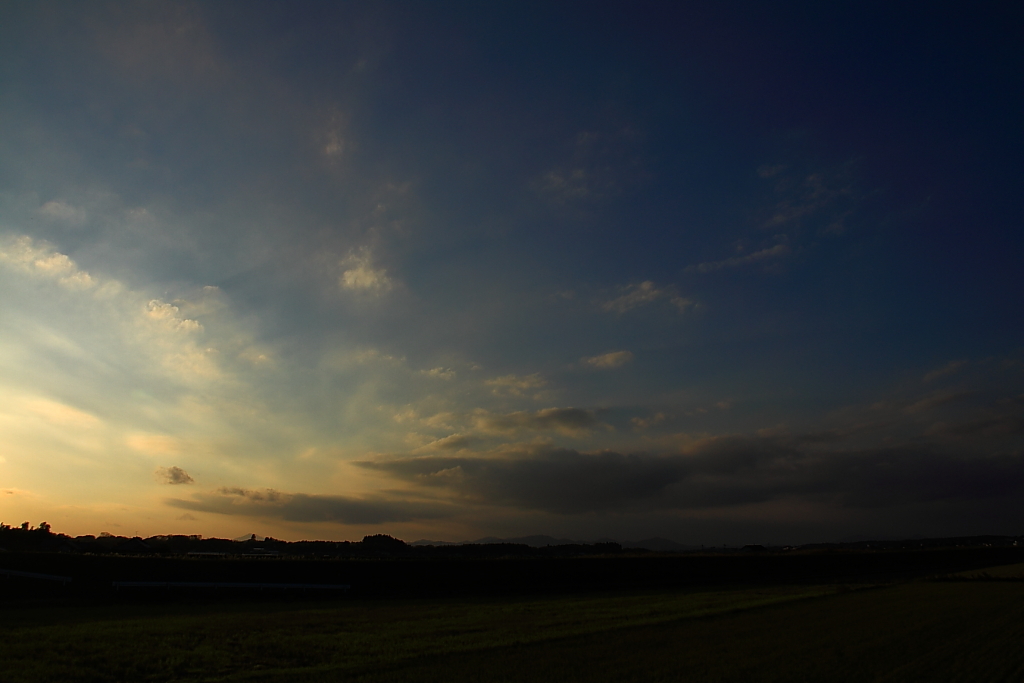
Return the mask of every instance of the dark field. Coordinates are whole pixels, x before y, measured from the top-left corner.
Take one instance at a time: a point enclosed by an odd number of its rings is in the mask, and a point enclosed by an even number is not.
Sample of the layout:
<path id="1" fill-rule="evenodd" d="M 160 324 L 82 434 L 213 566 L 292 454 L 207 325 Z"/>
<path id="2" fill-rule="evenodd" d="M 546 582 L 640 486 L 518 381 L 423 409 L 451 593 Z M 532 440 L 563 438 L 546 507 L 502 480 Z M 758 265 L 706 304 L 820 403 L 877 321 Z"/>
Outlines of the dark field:
<path id="1" fill-rule="evenodd" d="M 763 581 L 734 568 L 731 585 L 689 581 L 648 590 L 632 588 L 542 593 L 497 591 L 431 596 L 307 595 L 173 591 L 122 593 L 60 593 L 60 588 L 29 580 L 5 580 L 7 602 L 0 611 L 0 680 L 7 681 L 537 681 L 1024 681 L 1024 564 L 985 568 L 983 560 L 995 554 L 974 551 L 950 557 L 922 552 L 909 562 L 893 562 L 899 555 L 865 554 L 892 571 L 894 579 L 880 582 L 878 570 L 862 572 L 873 579 L 843 583 L 814 581 L 806 572 L 793 581 Z M 940 580 L 919 573 L 952 564 L 970 565 L 956 573 L 939 570 Z M 775 558 L 763 557 L 740 568 L 763 570 Z M 678 557 L 674 568 L 685 579 L 688 557 Z M 872 562 L 860 556 L 850 563 L 863 569 Z M 485 572 L 493 563 L 474 563 L 471 567 Z M 578 565 L 583 575 L 600 565 Z M 907 579 L 908 565 L 919 574 Z M 756 558 L 725 558 L 742 563 Z"/>

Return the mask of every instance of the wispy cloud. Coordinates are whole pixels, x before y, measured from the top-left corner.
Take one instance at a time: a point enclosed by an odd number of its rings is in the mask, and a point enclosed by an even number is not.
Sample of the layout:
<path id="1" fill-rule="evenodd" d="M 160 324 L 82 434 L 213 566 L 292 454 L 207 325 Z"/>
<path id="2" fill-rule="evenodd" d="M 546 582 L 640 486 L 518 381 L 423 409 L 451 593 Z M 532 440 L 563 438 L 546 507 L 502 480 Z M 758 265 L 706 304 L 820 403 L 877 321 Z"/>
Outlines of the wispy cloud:
<path id="1" fill-rule="evenodd" d="M 84 209 L 75 206 L 67 202 L 58 200 L 52 200 L 43 204 L 39 209 L 39 213 L 49 219 L 72 224 L 79 224 L 84 222 L 87 217 L 87 213 Z"/>
<path id="2" fill-rule="evenodd" d="M 422 447 L 421 450 L 429 451 L 433 450 L 452 451 L 462 450 L 470 445 L 472 438 L 468 435 L 459 433 L 455 433 L 431 442 Z"/>
<path id="3" fill-rule="evenodd" d="M 347 122 L 347 117 L 343 115 L 340 110 L 335 109 L 331 113 L 323 134 L 322 145 L 322 151 L 323 155 L 333 162 L 339 158 L 345 153 L 348 146 L 348 142 L 346 134 Z"/>
<path id="4" fill-rule="evenodd" d="M 604 310 L 621 314 L 638 307 L 647 305 L 659 300 L 666 300 L 680 312 L 682 312 L 695 305 L 692 300 L 679 295 L 673 287 L 660 288 L 652 281 L 644 281 L 636 284 L 627 285 L 620 296 L 604 302 L 601 306 Z"/>
<path id="5" fill-rule="evenodd" d="M 657 425 L 665 421 L 667 416 L 662 412 L 658 412 L 650 417 L 632 417 L 630 423 L 638 430 L 645 430 Z"/>
<path id="6" fill-rule="evenodd" d="M 940 391 L 929 395 L 911 404 L 903 410 L 907 413 L 922 413 L 963 399 L 969 396 L 969 392 Z"/>
<path id="7" fill-rule="evenodd" d="M 636 148 L 641 136 L 634 129 L 627 127 L 614 130 L 584 130 L 577 133 L 568 147 L 568 152 L 561 162 L 543 172 L 532 184 L 541 195 L 558 204 L 580 204 L 608 199 L 620 195 L 629 188 L 642 184 L 648 177 Z"/>
<path id="8" fill-rule="evenodd" d="M 929 372 L 924 375 L 923 380 L 925 382 L 930 382 L 945 376 L 951 375 L 957 373 L 967 365 L 967 361 L 961 360 L 953 361 L 940 368 Z"/>
<path id="9" fill-rule="evenodd" d="M 476 428 L 483 432 L 511 434 L 521 430 L 530 431 L 553 431 L 570 436 L 585 436 L 594 428 L 602 425 L 597 419 L 593 411 L 574 408 L 549 408 L 533 412 L 522 411 L 504 414 L 495 414 L 480 410 L 475 415 Z"/>
<path id="10" fill-rule="evenodd" d="M 792 251 L 786 244 L 777 244 L 777 245 L 747 254 L 716 261 L 700 263 L 686 268 L 686 272 L 708 273 L 729 268 L 733 268 L 779 258 L 787 255 Z"/>
<path id="11" fill-rule="evenodd" d="M 616 351 L 581 359 L 584 365 L 594 369 L 612 369 L 620 367 L 632 361 L 633 359 L 633 353 L 624 349 L 623 351 Z"/>

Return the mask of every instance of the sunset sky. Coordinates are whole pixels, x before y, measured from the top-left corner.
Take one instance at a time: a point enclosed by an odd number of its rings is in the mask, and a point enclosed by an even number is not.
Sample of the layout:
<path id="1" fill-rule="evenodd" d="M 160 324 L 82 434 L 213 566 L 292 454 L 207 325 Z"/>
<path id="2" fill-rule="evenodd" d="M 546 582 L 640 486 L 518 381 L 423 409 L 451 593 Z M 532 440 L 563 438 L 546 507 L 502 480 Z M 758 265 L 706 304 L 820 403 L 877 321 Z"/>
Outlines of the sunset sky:
<path id="1" fill-rule="evenodd" d="M 0 6 L 0 522 L 49 522 L 57 532 L 148 536 L 163 533 L 355 540 L 374 533 L 449 541 L 542 534 L 585 540 L 664 537 L 686 544 L 777 543 L 1024 532 L 1024 18 L 1017 3 L 966 5 L 956 12 L 889 3 L 401 2 L 2 2 Z"/>

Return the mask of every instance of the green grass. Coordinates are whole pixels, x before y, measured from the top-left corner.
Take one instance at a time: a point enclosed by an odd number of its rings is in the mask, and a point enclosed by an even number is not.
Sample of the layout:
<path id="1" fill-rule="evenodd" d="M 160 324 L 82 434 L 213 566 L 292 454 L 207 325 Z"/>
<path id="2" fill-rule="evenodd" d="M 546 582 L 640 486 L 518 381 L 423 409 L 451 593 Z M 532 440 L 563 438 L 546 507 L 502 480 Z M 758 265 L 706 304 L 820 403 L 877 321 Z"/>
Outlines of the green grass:
<path id="1" fill-rule="evenodd" d="M 325 681 L 695 681 L 1024 681 L 1024 582 L 917 582 L 856 591 L 817 586 L 741 590 L 622 594 L 526 599 L 336 601 L 328 604 L 276 603 L 71 605 L 0 610 L 0 681 L 15 683 L 50 681 L 242 681 L 315 683 Z"/>

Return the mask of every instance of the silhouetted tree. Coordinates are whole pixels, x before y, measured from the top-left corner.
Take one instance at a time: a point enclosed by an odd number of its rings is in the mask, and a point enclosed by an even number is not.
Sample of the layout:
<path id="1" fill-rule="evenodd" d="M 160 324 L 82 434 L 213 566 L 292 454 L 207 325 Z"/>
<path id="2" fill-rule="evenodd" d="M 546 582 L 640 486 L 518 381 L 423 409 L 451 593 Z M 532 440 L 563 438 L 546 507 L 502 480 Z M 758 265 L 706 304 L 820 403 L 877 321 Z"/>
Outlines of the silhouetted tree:
<path id="1" fill-rule="evenodd" d="M 374 535 L 368 535 L 363 538 L 362 543 L 365 548 L 376 551 L 387 552 L 399 552 L 403 551 L 408 547 L 405 542 L 386 534 L 378 534 Z"/>

